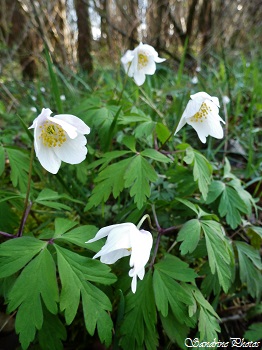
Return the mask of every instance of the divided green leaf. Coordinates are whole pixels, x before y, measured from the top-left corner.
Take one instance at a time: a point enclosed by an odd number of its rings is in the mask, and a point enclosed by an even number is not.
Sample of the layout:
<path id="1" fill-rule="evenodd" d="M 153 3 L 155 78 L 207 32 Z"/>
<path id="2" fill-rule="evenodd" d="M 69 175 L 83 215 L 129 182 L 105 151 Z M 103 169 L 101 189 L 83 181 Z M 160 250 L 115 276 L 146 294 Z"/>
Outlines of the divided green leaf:
<path id="1" fill-rule="evenodd" d="M 101 341 L 105 343 L 107 347 L 110 345 L 112 338 L 112 330 L 113 326 L 112 321 L 108 314 L 112 309 L 111 303 L 108 297 L 101 290 L 90 283 L 89 281 L 105 284 L 110 284 L 114 283 L 116 279 L 114 275 L 110 273 L 110 269 L 107 265 L 100 263 L 100 261 L 95 260 L 85 257 L 54 244 L 57 254 L 57 258 L 59 274 L 61 280 L 62 288 L 60 300 L 60 310 L 65 312 L 65 317 L 67 324 L 70 324 L 73 320 L 75 318 L 80 301 L 80 294 L 82 298 L 83 309 L 86 328 L 90 335 L 93 335 L 96 327 Z"/>
<path id="2" fill-rule="evenodd" d="M 152 285 L 152 275 L 149 271 L 145 276 L 143 280 L 139 282 L 137 290 L 135 294 L 129 293 L 126 299 L 126 304 L 125 315 L 120 329 L 120 333 L 122 336 L 119 345 L 125 350 L 142 350 L 146 348 L 148 350 L 156 350 L 158 345 L 158 335 L 156 329 L 156 324 L 157 318 Z"/>
<path id="3" fill-rule="evenodd" d="M 211 181 L 212 173 L 212 167 L 211 165 L 205 157 L 200 153 L 190 147 L 189 146 L 186 150 L 186 156 L 184 157 L 184 161 L 188 164 L 193 164 L 193 172 L 194 180 L 197 181 L 199 189 L 202 194 L 203 198 L 205 199 L 207 198 L 208 188 Z"/>
<path id="4" fill-rule="evenodd" d="M 248 292 L 255 298 L 260 299 L 262 292 L 262 277 L 261 273 L 262 267 L 261 258 L 258 250 L 255 249 L 251 246 L 244 242 L 239 242 L 235 242 L 238 251 L 238 255 L 240 272 L 240 278 L 242 283 L 246 284 Z"/>
<path id="5" fill-rule="evenodd" d="M 218 273 L 217 274 L 220 284 L 225 292 L 227 292 L 232 282 L 232 252 L 231 247 L 223 232 L 220 224 L 214 221 L 210 220 L 202 220 L 201 224 L 205 237 L 207 250 L 208 254 L 209 263 L 212 274 Z"/>
<path id="6" fill-rule="evenodd" d="M 19 237 L 21 238 L 16 238 L 5 242 L 0 245 L 0 278 L 6 277 L 11 275 L 17 272 L 21 269 L 37 254 L 43 249 L 44 249 L 47 243 L 32 237 Z"/>
<path id="7" fill-rule="evenodd" d="M 27 187 L 28 178 L 29 164 L 29 153 L 19 149 L 17 149 L 10 147 L 6 147 L 6 151 L 9 159 L 11 170 L 10 178 L 14 187 L 18 187 L 21 191 L 21 192 L 25 192 Z"/>
<path id="8" fill-rule="evenodd" d="M 18 308 L 15 325 L 16 331 L 19 335 L 19 338 L 23 349 L 26 349 L 30 343 L 35 337 L 36 330 L 40 330 L 43 324 L 43 308 L 42 303 L 44 303 L 47 309 L 53 314 L 57 314 L 57 303 L 59 299 L 58 292 L 58 287 L 56 277 L 56 269 L 54 261 L 51 255 L 47 249 L 44 249 L 25 267 L 17 279 L 8 295 L 9 304 L 7 309 L 10 313 Z"/>
<path id="9" fill-rule="evenodd" d="M 201 227 L 199 220 L 195 219 L 193 219 L 188 221 L 183 225 L 178 234 L 177 239 L 178 242 L 182 242 L 179 249 L 180 249 L 182 255 L 184 255 L 188 253 L 192 253 L 196 248 L 200 239 Z"/>
<path id="10" fill-rule="evenodd" d="M 157 180 L 157 174 L 152 166 L 140 155 L 137 155 L 132 158 L 127 170 L 124 175 L 125 183 L 125 187 L 128 188 L 130 187 L 130 193 L 131 197 L 134 197 L 134 201 L 137 205 L 138 209 L 141 209 L 143 205 L 146 201 L 150 194 L 150 181 L 152 182 Z"/>

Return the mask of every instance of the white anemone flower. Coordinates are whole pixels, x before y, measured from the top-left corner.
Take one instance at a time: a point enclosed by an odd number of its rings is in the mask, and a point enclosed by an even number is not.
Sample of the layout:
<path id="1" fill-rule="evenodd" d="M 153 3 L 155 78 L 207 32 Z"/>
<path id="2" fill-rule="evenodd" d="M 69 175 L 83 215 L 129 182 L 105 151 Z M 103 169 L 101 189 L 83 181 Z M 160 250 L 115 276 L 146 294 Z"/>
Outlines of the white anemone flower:
<path id="1" fill-rule="evenodd" d="M 107 236 L 106 244 L 101 249 L 92 259 L 99 258 L 101 262 L 107 264 L 112 264 L 121 258 L 130 255 L 130 261 L 129 263 L 131 268 L 129 272 L 129 276 L 132 277 L 131 289 L 134 294 L 136 292 L 137 282 L 137 275 L 141 281 L 145 274 L 145 266 L 149 259 L 153 241 L 151 233 L 142 229 L 140 230 L 132 223 L 124 223 L 107 226 L 99 230 L 94 238 L 85 243 L 91 243 Z"/>
<path id="2" fill-rule="evenodd" d="M 204 92 L 200 92 L 190 96 L 192 98 L 188 103 L 175 132 L 175 135 L 186 123 L 192 126 L 197 132 L 198 136 L 202 143 L 206 143 L 206 137 L 210 135 L 211 136 L 219 139 L 223 138 L 223 129 L 220 123 L 221 122 L 225 123 L 219 115 L 219 101 L 217 97 L 210 96 L 210 95 Z"/>
<path id="3" fill-rule="evenodd" d="M 158 57 L 157 51 L 151 46 L 147 44 L 140 43 L 138 47 L 133 50 L 128 50 L 121 59 L 125 71 L 129 77 L 133 77 L 136 84 L 140 87 L 145 81 L 146 75 L 153 75 L 156 70 L 156 63 L 160 63 L 166 60 L 166 59 Z"/>
<path id="4" fill-rule="evenodd" d="M 87 151 L 86 144 L 87 142 L 84 134 L 90 134 L 90 128 L 80 119 L 74 115 L 66 114 L 55 115 L 54 118 L 50 116 L 52 112 L 49 108 L 43 108 L 41 113 L 33 122 L 29 129 L 34 128 L 34 145 L 37 158 L 43 167 L 52 174 L 56 174 L 61 166 L 61 161 L 71 164 L 77 164 L 82 162 L 86 157 Z"/>

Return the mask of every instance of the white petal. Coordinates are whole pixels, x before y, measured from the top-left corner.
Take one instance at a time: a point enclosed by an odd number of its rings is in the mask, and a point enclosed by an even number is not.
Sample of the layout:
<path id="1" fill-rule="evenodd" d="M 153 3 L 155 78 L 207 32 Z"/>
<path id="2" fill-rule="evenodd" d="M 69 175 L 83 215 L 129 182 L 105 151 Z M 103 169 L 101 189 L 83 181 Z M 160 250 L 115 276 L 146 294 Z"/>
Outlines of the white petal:
<path id="1" fill-rule="evenodd" d="M 43 108 L 41 112 L 38 117 L 34 119 L 33 124 L 27 129 L 35 128 L 37 127 L 46 121 L 47 117 L 49 117 L 51 115 L 52 111 L 48 108 Z"/>
<path id="2" fill-rule="evenodd" d="M 125 224 L 113 225 L 115 227 L 109 231 L 107 240 L 105 244 L 101 249 L 94 257 L 95 258 L 102 256 L 104 256 L 115 251 L 124 249 L 126 251 L 124 255 L 122 256 L 126 256 L 131 254 L 130 250 L 131 246 L 130 235 L 133 228 L 133 226 L 136 230 L 136 225 L 129 223 Z M 101 232 L 100 235 L 102 235 Z"/>
<path id="3" fill-rule="evenodd" d="M 134 266 L 134 273 L 137 274 L 140 270 L 144 268 L 149 259 L 152 246 L 153 242 L 152 236 L 150 232 L 143 230 L 138 231 L 137 229 L 138 233 L 132 232 L 131 237 L 130 235 L 132 250 L 130 260 L 130 267 Z"/>
<path id="4" fill-rule="evenodd" d="M 85 160 L 87 152 L 87 148 L 85 147 L 86 143 L 86 137 L 82 135 L 78 135 L 75 139 L 71 139 L 67 137 L 67 139 L 59 148 L 58 146 L 54 148 L 53 149 L 55 154 L 63 161 L 70 164 L 78 164 Z"/>
<path id="5" fill-rule="evenodd" d="M 196 131 L 200 140 L 202 143 L 206 143 L 206 138 L 209 134 L 209 131 L 207 126 L 206 123 L 201 123 L 201 126 L 199 122 L 197 123 L 192 123 L 190 124 Z"/>
<path id="6" fill-rule="evenodd" d="M 132 279 L 131 285 L 131 289 L 134 294 L 136 292 L 137 284 L 137 276 L 135 275 Z"/>
<path id="7" fill-rule="evenodd" d="M 130 51 L 132 50 L 127 50 L 127 51 L 121 59 L 121 61 L 123 65 L 125 72 L 128 73 L 129 77 L 130 71 L 131 66 L 130 68 L 130 66 L 132 61 L 134 57 L 134 50 Z"/>
<path id="8" fill-rule="evenodd" d="M 134 80 L 137 85 L 140 86 L 145 82 L 145 78 L 146 78 L 145 74 L 142 72 L 136 71 L 134 74 Z"/>
<path id="9" fill-rule="evenodd" d="M 156 63 L 160 63 L 165 61 L 166 59 L 165 58 L 155 57 L 154 56 L 154 60 Z"/>
<path id="10" fill-rule="evenodd" d="M 36 156 L 38 157 L 39 161 L 44 168 L 48 171 L 53 174 L 56 174 L 58 171 L 61 165 L 61 161 L 56 155 L 53 151 L 53 148 L 45 147 L 43 144 L 42 146 L 39 142 L 37 149 L 36 147 Z"/>
<path id="11" fill-rule="evenodd" d="M 201 105 L 201 103 L 197 100 L 189 100 L 189 101 L 183 113 L 176 130 L 174 134 L 174 135 L 188 122 L 187 120 L 192 117 L 195 113 L 197 113 Z"/>
<path id="12" fill-rule="evenodd" d="M 174 134 L 175 136 L 177 132 L 186 124 L 186 120 L 185 117 L 182 116 L 180 120 L 176 130 Z"/>
<path id="13" fill-rule="evenodd" d="M 61 126 L 71 139 L 72 139 L 76 138 L 78 134 L 77 129 L 76 127 L 64 121 L 54 117 L 47 117 L 47 119 L 53 123 L 55 123 Z"/>
<path id="14" fill-rule="evenodd" d="M 145 67 L 140 70 L 140 72 L 144 72 L 142 73 L 149 75 L 153 75 L 155 73 L 156 69 L 156 65 L 153 59 L 149 57 L 148 63 Z"/>
<path id="15" fill-rule="evenodd" d="M 100 256 L 101 255 L 100 261 L 103 263 L 107 264 L 111 264 L 115 263 L 115 262 L 123 257 L 129 256 L 131 252 L 126 249 L 118 249 L 120 250 L 115 250 L 106 254 L 102 255 L 98 253 L 92 258 L 94 259 Z"/>
<path id="16" fill-rule="evenodd" d="M 84 243 L 91 243 L 103 238 L 106 237 L 113 228 L 118 226 L 121 225 L 126 225 L 124 224 L 114 224 L 116 225 L 111 225 L 103 228 L 98 231 L 94 238 L 89 240 L 86 242 Z"/>
<path id="17" fill-rule="evenodd" d="M 211 101 L 218 107 L 220 107 L 219 99 L 217 97 L 211 96 Z"/>
<path id="18" fill-rule="evenodd" d="M 83 134 L 89 134 L 90 132 L 90 128 L 79 118 L 73 115 L 67 114 L 58 114 L 60 115 L 55 115 L 54 118 L 64 121 L 69 124 L 76 128 L 78 133 Z"/>
<path id="19" fill-rule="evenodd" d="M 200 102 L 201 105 L 203 101 L 204 102 L 205 99 L 212 100 L 212 97 L 208 94 L 205 92 L 198 92 L 198 93 L 191 95 L 190 96 L 192 100 L 199 100 Z"/>

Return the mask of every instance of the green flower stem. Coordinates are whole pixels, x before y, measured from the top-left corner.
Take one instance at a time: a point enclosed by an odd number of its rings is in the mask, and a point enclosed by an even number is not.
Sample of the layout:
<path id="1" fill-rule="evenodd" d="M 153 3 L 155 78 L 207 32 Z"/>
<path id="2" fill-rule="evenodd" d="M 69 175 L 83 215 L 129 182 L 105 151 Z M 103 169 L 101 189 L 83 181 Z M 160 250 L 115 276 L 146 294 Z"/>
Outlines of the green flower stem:
<path id="1" fill-rule="evenodd" d="M 145 220 L 148 219 L 149 227 L 154 230 L 155 230 L 152 225 L 150 217 L 148 214 L 145 214 L 139 222 L 137 226 L 138 231 L 139 230 Z"/>
<path id="2" fill-rule="evenodd" d="M 30 157 L 29 170 L 28 176 L 28 180 L 26 196 L 24 206 L 24 210 L 20 224 L 19 230 L 17 236 L 17 237 L 21 237 L 22 235 L 24 226 L 29 213 L 32 205 L 31 201 L 28 205 L 29 199 L 30 190 L 32 174 L 32 169 L 34 153 L 34 146 L 32 145 Z"/>

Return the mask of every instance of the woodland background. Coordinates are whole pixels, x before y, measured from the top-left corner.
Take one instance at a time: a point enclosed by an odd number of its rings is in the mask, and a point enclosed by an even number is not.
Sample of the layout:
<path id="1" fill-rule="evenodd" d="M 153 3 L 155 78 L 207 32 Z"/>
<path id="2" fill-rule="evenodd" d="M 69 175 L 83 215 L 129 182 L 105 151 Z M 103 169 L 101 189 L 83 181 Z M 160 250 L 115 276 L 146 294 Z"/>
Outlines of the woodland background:
<path id="1" fill-rule="evenodd" d="M 262 35 L 262 0 L 243 1 L 237 0 L 129 0 L 39 0 L 35 1 L 25 0 L 1 0 L 0 15 L 0 43 L 1 62 L 0 71 L 2 76 L 12 71 L 17 78 L 18 63 L 20 64 L 23 77 L 32 79 L 41 74 L 46 64 L 42 54 L 45 43 L 54 61 L 62 71 L 69 70 L 75 71 L 80 68 L 87 71 L 91 74 L 95 68 L 101 64 L 111 67 L 119 63 L 119 56 L 128 49 L 132 49 L 141 41 L 155 47 L 159 54 L 168 58 L 170 66 L 177 66 L 181 59 L 183 48 L 187 46 L 186 61 L 186 66 L 193 70 L 202 61 L 206 61 L 216 53 L 223 53 L 246 52 L 252 56 L 261 47 Z"/>

